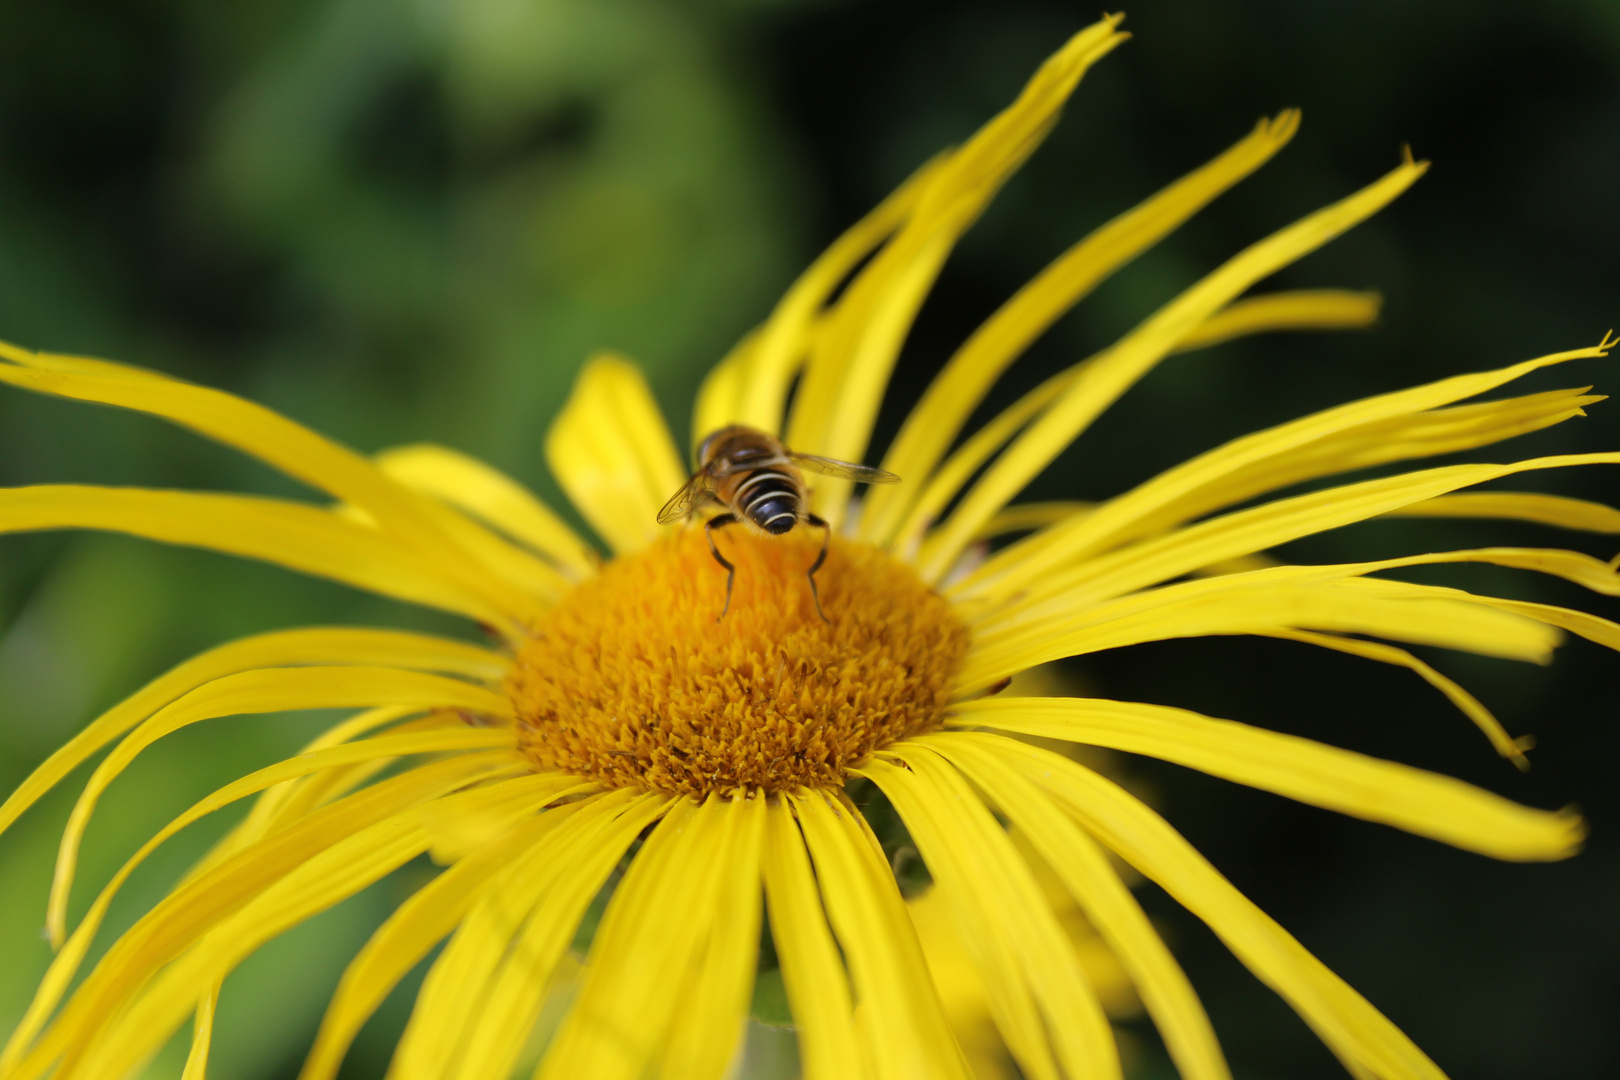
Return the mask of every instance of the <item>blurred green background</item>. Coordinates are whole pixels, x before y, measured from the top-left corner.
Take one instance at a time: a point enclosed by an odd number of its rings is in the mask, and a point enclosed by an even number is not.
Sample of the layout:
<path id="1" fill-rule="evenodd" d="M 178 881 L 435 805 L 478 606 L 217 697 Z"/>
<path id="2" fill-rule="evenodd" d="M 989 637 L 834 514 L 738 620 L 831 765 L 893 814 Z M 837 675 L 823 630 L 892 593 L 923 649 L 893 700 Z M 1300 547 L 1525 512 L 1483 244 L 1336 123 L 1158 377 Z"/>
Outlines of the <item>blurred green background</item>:
<path id="1" fill-rule="evenodd" d="M 364 450 L 429 438 L 483 455 L 554 499 L 539 453 L 544 430 L 588 351 L 610 346 L 642 362 L 682 436 L 696 381 L 817 250 L 925 157 L 992 116 L 1042 57 L 1098 12 L 1056 0 L 300 0 L 226 5 L 188 0 L 62 1 L 0 6 L 0 337 L 32 347 L 113 356 L 249 395 Z M 1390 211 L 1265 286 L 1378 287 L 1388 299 L 1383 324 L 1370 334 L 1249 340 L 1170 361 L 1079 443 L 1033 494 L 1102 497 L 1225 438 L 1359 395 L 1594 342 L 1620 319 L 1620 4 L 1612 0 L 1361 2 L 1146 0 L 1126 10 L 1135 39 L 1088 76 L 1058 131 L 964 243 L 908 345 L 878 445 L 955 342 L 1065 245 L 1287 106 L 1304 107 L 1304 131 L 1276 162 L 1103 289 L 1030 352 L 997 401 L 1108 340 L 1239 247 L 1389 169 L 1406 141 L 1436 169 Z M 1176 642 L 1093 658 L 1076 672 L 1100 693 L 1183 705 L 1450 772 L 1536 806 L 1579 803 L 1595 827 L 1585 854 L 1558 866 L 1507 866 L 1150 762 L 1131 764 L 1162 808 L 1235 882 L 1406 1029 L 1453 1077 L 1600 1078 L 1620 1073 L 1620 758 L 1613 655 L 1573 642 L 1550 669 L 1429 655 L 1540 746 L 1520 777 L 1440 697 L 1408 674 L 1277 642 Z M 0 538 L 0 787 L 8 788 L 96 711 L 198 648 L 259 629 L 328 621 L 449 626 L 423 613 L 259 566 L 112 537 L 49 534 Z M 151 420 L 0 391 L 0 483 L 96 482 L 292 491 L 265 470 Z M 266 950 L 226 986 L 214 1072 L 247 1080 L 292 1076 L 343 960 L 412 883 L 408 874 L 380 885 Z M 299 715 L 204 724 L 161 747 L 115 788 L 90 836 L 82 881 L 100 882 L 138 841 L 219 782 L 295 748 L 327 719 Z M 1239 1077 L 1342 1076 L 1315 1038 L 1200 927 L 1150 888 L 1142 893 L 1200 989 Z M 54 797 L 0 841 L 0 1029 L 17 1018 L 48 955 L 39 935 L 54 843 L 69 801 Z M 1293 559 L 1336 559 L 1484 543 L 1566 543 L 1608 558 L 1615 541 L 1512 526 L 1373 523 L 1289 548 Z M 1620 412 L 1600 404 L 1592 415 L 1484 457 L 1620 447 Z M 177 842 L 133 882 L 114 922 L 124 926 L 219 830 Z M 1620 616 L 1620 605 L 1543 582 L 1481 572 L 1447 578 Z M 345 1076 L 379 1076 L 408 1000 L 399 994 L 356 1049 Z M 1521 485 L 1620 502 L 1612 474 L 1590 468 Z M 1561 370 L 1535 384 L 1620 386 L 1609 360 Z M 1136 1022 L 1135 1076 L 1170 1075 L 1149 1027 Z M 151 1075 L 177 1075 L 182 1056 L 165 1055 Z"/>

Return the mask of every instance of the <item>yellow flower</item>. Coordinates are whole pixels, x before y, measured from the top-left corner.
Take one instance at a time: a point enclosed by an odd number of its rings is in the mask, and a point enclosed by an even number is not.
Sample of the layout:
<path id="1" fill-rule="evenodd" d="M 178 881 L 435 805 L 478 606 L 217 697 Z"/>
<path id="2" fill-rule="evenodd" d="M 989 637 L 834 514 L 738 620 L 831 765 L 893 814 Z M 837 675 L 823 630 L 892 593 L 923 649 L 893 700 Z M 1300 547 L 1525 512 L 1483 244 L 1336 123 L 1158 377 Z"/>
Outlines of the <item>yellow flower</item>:
<path id="1" fill-rule="evenodd" d="M 1351 470 L 1478 447 L 1578 415 L 1593 398 L 1573 389 L 1460 405 L 1540 367 L 1604 354 L 1605 344 L 1356 402 L 1230 442 L 1098 505 L 1012 503 L 1022 489 L 1134 382 L 1170 353 L 1261 330 L 1366 325 L 1377 301 L 1340 291 L 1241 296 L 1253 285 L 1378 211 L 1423 173 L 1414 161 L 1241 252 L 1104 351 L 1049 380 L 959 443 L 969 413 L 1021 350 L 1100 281 L 1276 153 L 1297 127 L 1291 111 L 1072 247 L 971 335 L 926 392 L 882 461 L 905 481 L 853 498 L 849 480 L 816 478 L 813 511 L 832 524 L 818 614 L 805 576 L 820 539 L 808 525 L 778 538 L 737 526 L 719 532 L 737 591 L 720 622 L 726 577 L 698 529 L 659 527 L 657 511 L 688 475 L 642 379 L 625 361 L 589 363 L 547 441 L 552 472 L 614 555 L 606 565 L 558 517 L 510 479 L 449 449 L 418 445 L 365 458 L 232 395 L 112 363 L 5 348 L 0 380 L 37 391 L 153 413 L 250 454 L 330 496 L 332 505 L 217 493 L 48 485 L 0 492 L 0 529 L 102 528 L 249 556 L 464 616 L 489 630 L 492 646 L 385 629 L 294 629 L 229 643 L 184 663 L 101 716 L 42 765 L 0 809 L 0 828 L 104 747 L 67 826 L 47 915 L 57 957 L 0 1059 L 3 1080 L 123 1077 L 195 1016 L 189 1078 L 202 1076 L 220 981 L 257 946 L 426 852 L 448 867 L 398 908 L 347 968 L 307 1061 L 305 1080 L 332 1078 L 357 1030 L 397 982 L 443 939 L 395 1058 L 398 1077 L 508 1076 L 540 1014 L 560 1014 L 537 1077 L 719 1077 L 733 1056 L 747 1015 L 766 914 L 807 1077 L 951 1077 L 966 1071 L 890 866 L 843 784 L 875 784 L 904 821 L 987 997 L 1000 1038 L 1028 1077 L 1117 1077 L 1121 1073 L 1101 998 L 1040 878 L 1049 871 L 1119 961 L 1185 1077 L 1214 1080 L 1229 1073 L 1196 995 L 1109 860 L 1110 851 L 1194 912 L 1298 1012 L 1356 1077 L 1435 1077 L 1440 1071 L 1391 1023 L 1248 901 L 1154 812 L 1100 774 L 1039 744 L 1046 738 L 1146 754 L 1507 860 L 1562 859 L 1581 842 L 1578 818 L 1522 807 L 1445 777 L 1175 708 L 1086 698 L 988 695 L 1016 673 L 1054 659 L 1171 637 L 1243 633 L 1300 640 L 1411 669 L 1445 692 L 1513 759 L 1521 749 L 1468 693 L 1384 638 L 1543 661 L 1565 630 L 1616 646 L 1620 626 L 1575 611 L 1379 577 L 1414 564 L 1481 562 L 1554 574 L 1613 595 L 1615 568 L 1572 551 L 1488 548 L 1342 565 L 1283 565 L 1261 554 L 1285 541 L 1382 514 L 1500 517 L 1614 531 L 1616 510 L 1538 494 L 1454 492 L 1520 472 L 1620 460 L 1610 453 L 1423 469 L 1272 499 L 1274 491 Z M 1019 99 L 960 148 L 938 156 L 832 246 L 708 379 L 696 404 L 695 433 L 742 422 L 815 454 L 860 462 L 900 343 L 952 245 L 1040 140 L 1085 70 L 1122 40 L 1112 17 L 1078 34 L 1037 72 Z M 64 915 L 81 835 L 101 793 L 142 750 L 176 729 L 214 717 L 317 707 L 357 710 L 299 755 L 244 777 L 194 806 L 134 855 L 70 932 Z M 219 847 L 76 978 L 113 894 L 148 852 L 191 821 L 253 796 L 252 808 Z M 613 884 L 581 972 L 569 952 L 597 897 Z"/>

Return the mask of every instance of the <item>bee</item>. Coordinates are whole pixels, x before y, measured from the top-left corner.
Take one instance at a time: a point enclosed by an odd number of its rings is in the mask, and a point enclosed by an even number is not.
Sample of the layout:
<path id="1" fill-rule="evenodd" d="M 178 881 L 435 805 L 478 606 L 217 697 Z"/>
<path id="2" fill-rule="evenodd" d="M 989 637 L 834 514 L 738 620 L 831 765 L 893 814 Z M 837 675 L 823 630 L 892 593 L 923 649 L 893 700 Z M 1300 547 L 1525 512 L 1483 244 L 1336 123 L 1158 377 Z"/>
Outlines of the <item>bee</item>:
<path id="1" fill-rule="evenodd" d="M 709 434 L 697 448 L 697 469 L 687 483 L 664 505 L 657 517 L 660 524 L 671 524 L 689 517 L 711 502 L 723 509 L 705 522 L 705 534 L 715 561 L 727 571 L 726 600 L 717 622 L 723 619 L 729 608 L 736 567 L 721 554 L 713 536 L 718 529 L 742 522 L 767 534 L 782 535 L 801 524 L 823 529 L 821 551 L 806 573 L 818 615 L 828 622 L 821 609 L 815 575 L 825 561 L 830 543 L 830 525 L 808 510 L 808 493 L 801 469 L 866 483 L 890 483 L 900 478 L 884 470 L 792 451 L 777 438 L 759 429 L 735 424 Z"/>

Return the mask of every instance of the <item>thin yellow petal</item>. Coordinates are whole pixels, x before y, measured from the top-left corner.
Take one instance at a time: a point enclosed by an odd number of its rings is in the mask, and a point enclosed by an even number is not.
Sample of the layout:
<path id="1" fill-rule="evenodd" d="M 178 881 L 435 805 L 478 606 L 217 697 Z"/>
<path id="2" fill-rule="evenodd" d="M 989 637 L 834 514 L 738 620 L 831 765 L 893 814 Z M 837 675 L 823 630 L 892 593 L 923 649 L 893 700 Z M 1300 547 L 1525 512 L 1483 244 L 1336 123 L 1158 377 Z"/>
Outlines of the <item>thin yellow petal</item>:
<path id="1" fill-rule="evenodd" d="M 403 902 L 377 930 L 348 965 L 323 1017 L 321 1027 L 300 1074 L 300 1080 L 332 1080 L 353 1038 L 393 988 L 439 941 L 450 934 L 487 889 L 490 880 L 503 872 L 568 815 L 547 812 L 521 825 L 499 841 L 453 864 Z"/>
<path id="2" fill-rule="evenodd" d="M 420 767 L 369 787 L 249 847 L 208 872 L 176 888 L 123 935 L 110 948 L 37 1042 L 29 1046 L 23 1033 L 14 1034 L 0 1058 L 0 1073 L 10 1080 L 37 1076 L 65 1052 L 81 1052 L 90 1034 L 160 966 L 176 956 L 213 925 L 316 853 L 364 828 L 459 787 L 511 768 L 512 754 L 504 751 L 492 755 L 467 754 Z"/>
<path id="3" fill-rule="evenodd" d="M 707 383 L 699 398 L 694 440 L 734 421 L 776 434 L 782 431 L 788 388 L 810 347 L 826 301 L 856 266 L 896 230 L 909 217 L 946 155 L 928 161 L 872 211 L 839 237 L 796 281 L 779 302 L 766 323 L 716 369 L 716 375 L 736 361 L 733 383 Z"/>
<path id="4" fill-rule="evenodd" d="M 861 460 L 877 406 L 899 348 L 951 247 L 1003 184 L 1044 138 L 1062 105 L 1086 70 L 1125 39 L 1115 30 L 1119 17 L 1108 17 L 1075 35 L 1033 75 L 1019 98 L 931 172 L 914 214 L 844 291 L 808 362 L 788 426 L 788 441 L 794 447 L 847 460 Z M 817 510 L 836 526 L 841 520 L 850 484 L 827 477 L 816 487 Z"/>
<path id="5" fill-rule="evenodd" d="M 762 865 L 771 929 L 798 1038 L 803 1080 L 864 1080 L 869 1074 L 854 1023 L 849 978 L 828 924 L 801 832 L 786 801 L 774 800 L 768 808 Z"/>
<path id="6" fill-rule="evenodd" d="M 433 812 L 500 813 L 511 827 L 557 796 L 552 776 L 522 776 L 497 784 L 452 794 L 393 816 L 350 835 L 292 868 L 235 912 L 210 929 L 195 944 L 162 970 L 116 1018 L 102 1026 L 88 1045 L 71 1050 L 59 1074 L 65 1080 L 72 1077 L 120 1076 L 159 1047 L 184 1016 L 200 989 L 223 977 L 261 944 L 371 884 L 425 850 L 430 841 L 429 815 Z"/>
<path id="7" fill-rule="evenodd" d="M 670 800 L 658 794 L 614 791 L 583 808 L 531 851 L 487 893 L 429 976 L 406 1038 L 398 1048 L 390 1075 L 399 1078 L 451 1076 L 475 1079 L 510 1075 L 586 910 L 636 835 L 662 815 Z"/>
<path id="8" fill-rule="evenodd" d="M 206 1080 L 207 1063 L 209 1058 L 214 1019 L 220 985 L 216 983 L 205 991 L 199 1000 L 194 1021 L 193 1041 L 180 1080 Z"/>
<path id="9" fill-rule="evenodd" d="M 714 907 L 748 812 L 742 805 L 712 797 L 702 805 L 679 799 L 636 855 L 608 905 L 592 945 L 583 986 L 536 1073 L 537 1080 L 591 1076 L 600 1080 L 636 1080 L 648 1072 L 677 1022 L 685 986 L 710 934 L 725 931 L 716 924 Z"/>
<path id="10" fill-rule="evenodd" d="M 957 677 L 956 694 L 966 697 L 1034 664 L 1150 641 L 1216 635 L 1267 633 L 1280 629 L 1308 629 L 1370 635 L 1540 663 L 1546 662 L 1561 638 L 1532 616 L 1505 610 L 1494 598 L 1354 577 L 1361 569 L 1283 566 L 1174 584 L 1071 611 L 1059 605 L 977 633 L 974 648 Z"/>
<path id="11" fill-rule="evenodd" d="M 259 795 L 246 816 L 193 867 L 193 874 L 258 839 L 285 813 L 300 817 L 302 810 L 292 808 L 291 803 L 304 800 L 303 791 L 312 777 L 326 778 L 334 774 L 347 774 L 371 766 L 371 761 L 341 765 L 304 777 L 276 784 Z M 319 751 L 345 743 L 383 727 L 398 724 L 388 733 L 394 735 L 465 725 L 459 717 L 452 719 L 441 713 L 420 714 L 420 710 L 405 706 L 389 706 L 378 709 L 360 710 L 304 745 L 298 756 L 305 759 Z M 404 721 L 415 713 L 415 720 Z M 317 804 L 306 803 L 305 809 Z"/>
<path id="12" fill-rule="evenodd" d="M 1444 694 L 1485 734 L 1499 754 L 1515 763 L 1522 770 L 1529 768 L 1524 753 L 1531 740 L 1512 738 L 1489 710 L 1460 685 L 1407 651 L 1381 643 L 1297 630 L 1277 630 L 1264 635 L 1309 644 L 1384 663 L 1408 668 Z"/>
<path id="13" fill-rule="evenodd" d="M 494 580 L 505 597 L 514 594 L 531 602 L 520 616 L 532 625 L 542 611 L 570 589 L 574 580 L 547 560 L 460 509 L 444 502 L 434 502 L 436 525 L 461 549 L 463 560 L 471 560 L 480 570 L 479 580 Z M 343 505 L 336 508 L 337 513 L 354 518 L 363 524 L 372 525 L 371 519 L 357 508 Z"/>
<path id="14" fill-rule="evenodd" d="M 905 742 L 855 771 L 879 785 L 900 814 L 953 914 L 965 944 L 976 958 L 992 1012 L 1014 1058 L 1031 1077 L 1119 1077 L 1122 1069 L 1106 1016 L 1081 967 L 1073 947 L 1036 880 L 1003 829 L 958 773 L 924 746 Z"/>
<path id="15" fill-rule="evenodd" d="M 818 791 L 789 797 L 811 854 L 826 912 L 843 952 L 856 994 L 857 1026 L 874 1074 L 879 1077 L 968 1078 L 967 1068 L 941 1008 L 913 928 L 889 868 L 854 807 L 834 802 Z"/>
<path id="16" fill-rule="evenodd" d="M 110 903 L 130 875 L 160 845 L 190 824 L 237 800 L 300 776 L 331 770 L 347 763 L 395 759 L 402 755 L 482 749 L 512 744 L 511 731 L 466 728 L 388 736 L 309 752 L 258 771 L 212 793 L 165 826 L 128 859 L 99 894 L 68 939 L 59 948 L 13 1038 L 25 1042 L 34 1036 L 53 1010 L 72 979 L 101 926 Z M 214 865 L 245 845 L 245 841 L 223 852 L 214 861 Z"/>
<path id="17" fill-rule="evenodd" d="M 266 408 L 224 392 L 113 363 L 33 353 L 0 342 L 0 380 L 41 392 L 150 412 L 243 451 L 361 510 L 393 539 L 429 558 L 447 582 L 501 606 L 500 590 L 465 560 L 463 550 L 445 533 L 431 503 L 383 476 L 371 461 Z"/>
<path id="18" fill-rule="evenodd" d="M 588 861 L 588 842 L 623 808 L 630 793 L 614 792 L 553 808 L 518 829 L 528 840 L 495 879 L 480 889 L 449 942 L 431 968 L 416 999 L 407 1028 L 396 1047 L 388 1075 L 393 1078 L 444 1077 L 454 1068 L 457 1056 L 475 1022 L 491 983 L 537 905 L 555 890 L 560 875 L 566 885 L 583 855 Z M 550 926 L 544 928 L 571 934 L 574 928 Z"/>
<path id="19" fill-rule="evenodd" d="M 88 780 L 64 828 L 46 922 L 53 941 L 60 941 L 65 927 L 65 912 L 82 836 L 102 792 L 149 744 L 189 724 L 225 716 L 304 709 L 392 705 L 469 710 L 475 714 L 511 720 L 511 703 L 505 696 L 463 681 L 425 673 L 375 667 L 312 667 L 244 672 L 223 677 L 197 688 L 155 712 L 115 747 Z"/>
<path id="20" fill-rule="evenodd" d="M 1492 491 L 1440 496 L 1406 506 L 1390 515 L 1406 517 L 1458 517 L 1521 520 L 1571 529 L 1611 534 L 1620 533 L 1620 509 L 1590 501 L 1546 494 Z"/>
<path id="21" fill-rule="evenodd" d="M 738 821 L 720 873 L 720 881 L 707 942 L 684 996 L 678 1022 L 673 1025 L 670 1042 L 658 1061 L 659 1074 L 669 1080 L 683 1080 L 722 1076 L 736 1054 L 748 1016 L 757 967 L 761 917 L 761 864 L 766 808 L 765 796 L 734 799 L 729 812 Z M 470 1074 L 462 1080 L 478 1080 Z"/>
<path id="22" fill-rule="evenodd" d="M 642 548 L 662 531 L 655 518 L 666 501 L 684 484 L 688 476 L 654 398 L 639 370 L 626 360 L 610 354 L 598 354 L 579 373 L 571 397 L 546 434 L 546 456 L 554 477 L 592 527 L 620 555 Z"/>
<path id="23" fill-rule="evenodd" d="M 4 831 L 34 802 L 103 747 L 159 709 L 200 686 L 227 675 L 260 668 L 343 663 L 385 665 L 450 673 L 494 682 L 502 678 L 508 662 L 498 654 L 469 644 L 428 635 L 386 630 L 339 628 L 317 628 L 272 632 L 225 644 L 187 660 L 99 716 L 48 758 L 0 806 L 0 832 Z"/>
<path id="24" fill-rule="evenodd" d="M 1000 551 L 960 583 L 962 589 L 989 595 L 1041 577 L 1055 565 L 1087 557 L 1135 539 L 1159 534 L 1215 510 L 1310 479 L 1391 462 L 1444 454 L 1478 447 L 1584 415 L 1583 406 L 1601 398 L 1576 390 L 1562 390 L 1491 402 L 1399 414 L 1354 424 L 1323 436 L 1306 432 L 1303 445 L 1292 439 L 1272 439 L 1290 425 L 1240 439 L 1175 468 L 1096 509 L 1106 508 L 1112 523 L 1095 530 L 1075 515 Z M 1219 460 L 1251 438 L 1269 444 L 1235 464 Z M 1324 413 L 1295 423 L 1316 427 Z"/>
<path id="25" fill-rule="evenodd" d="M 1072 500 L 1048 501 L 1011 504 L 998 512 L 977 536 L 976 540 L 989 540 L 1011 533 L 1035 530 L 1070 519 L 1091 509 L 1095 504 Z"/>
<path id="26" fill-rule="evenodd" d="M 493 625 L 509 627 L 523 606 L 512 602 L 492 603 L 483 595 L 457 587 L 434 562 L 385 533 L 313 505 L 255 496 L 77 485 L 40 485 L 0 490 L 0 533 L 84 527 L 122 532 L 162 542 L 195 546 L 278 564 L 300 572 L 331 579 L 375 593 L 455 612 Z"/>
<path id="27" fill-rule="evenodd" d="M 384 474 L 413 489 L 429 494 L 465 511 L 547 557 L 578 579 L 595 573 L 591 549 L 552 510 L 521 484 L 484 462 L 449 448 L 425 443 L 392 448 L 378 453 L 375 460 Z"/>
<path id="28" fill-rule="evenodd" d="M 1377 321 L 1382 301 L 1377 293 L 1326 289 L 1289 291 L 1256 296 L 1236 301 L 1206 320 L 1179 341 L 1178 350 L 1185 351 L 1208 347 L 1244 336 L 1283 330 L 1330 330 L 1367 328 Z"/>
<path id="29" fill-rule="evenodd" d="M 992 419 L 956 448 L 924 483 L 872 489 L 868 508 L 863 511 L 859 535 L 868 542 L 888 546 L 910 557 L 943 509 L 994 454 L 1061 395 L 1087 367 L 1105 354 L 1099 354 L 1049 378 Z M 1186 341 L 1196 341 L 1210 322 L 1228 325 L 1227 337 L 1294 327 L 1282 319 L 1309 310 L 1309 303 L 1294 303 L 1294 297 L 1316 294 L 1279 293 L 1271 297 L 1235 302 L 1192 330 L 1171 352 L 1186 351 Z M 1276 322 L 1240 312 L 1241 318 L 1228 321 L 1228 313 L 1250 305 L 1261 305 L 1261 315 L 1276 315 Z M 1000 512 L 975 535 L 975 541 L 995 532 Z M 1041 525 L 1072 524 L 1075 516 L 1059 516 Z M 890 531 L 889 524 L 899 509 L 905 510 L 904 519 Z M 1094 504 L 1075 504 L 1076 514 Z"/>
<path id="30" fill-rule="evenodd" d="M 1189 331 L 1258 281 L 1326 243 L 1388 204 L 1421 176 L 1427 166 L 1407 161 L 1383 178 L 1359 192 L 1300 221 L 1243 251 L 1148 319 L 1105 353 L 1105 359 L 1087 367 L 1063 396 L 1008 449 L 967 494 L 944 526 L 926 543 L 918 565 L 925 580 L 939 581 L 977 531 L 1120 395 L 1162 359 Z"/>
<path id="31" fill-rule="evenodd" d="M 744 423 L 744 392 L 748 385 L 751 362 L 760 337 L 760 330 L 755 330 L 746 335 L 705 377 L 695 398 L 690 435 L 695 448 L 707 435 L 729 425 Z M 749 424 L 762 430 L 775 431 L 774 427 L 762 424 Z M 779 424 L 780 406 L 776 410 Z"/>
<path id="32" fill-rule="evenodd" d="M 961 769 L 1000 809 L 1030 841 L 1076 901 L 1134 982 L 1181 1075 L 1188 1080 L 1228 1080 L 1230 1073 L 1209 1020 L 1188 980 L 1132 895 L 1102 851 L 1062 810 L 1012 767 L 987 753 L 955 754 L 956 738 L 950 733 L 917 739 Z"/>
<path id="33" fill-rule="evenodd" d="M 1288 142 L 1298 127 L 1299 112 L 1289 109 L 1273 120 L 1261 120 L 1252 133 L 1211 161 L 1088 235 L 1033 278 L 976 330 L 946 364 L 902 426 L 883 462 L 885 468 L 903 477 L 920 479 L 929 475 L 974 408 L 1005 368 L 1054 322 L 1115 271 L 1163 238 L 1219 195 L 1260 167 Z M 862 521 L 863 538 L 878 543 L 896 532 L 905 501 L 896 489 L 876 489 Z"/>
<path id="34" fill-rule="evenodd" d="M 1469 449 L 1580 415 L 1582 405 L 1594 400 L 1577 389 L 1446 409 L 1439 407 L 1487 392 L 1543 367 L 1605 355 L 1605 345 L 1546 356 L 1493 371 L 1463 375 L 1342 405 L 1231 441 L 1171 469 L 1096 508 L 1096 512 L 1010 546 L 965 580 L 961 588 L 982 592 L 990 587 L 1011 590 L 1043 577 L 1054 566 L 1086 557 L 1126 540 L 1162 530 L 1202 514 L 1304 480 L 1391 461 Z"/>
<path id="35" fill-rule="evenodd" d="M 1000 738 L 980 755 L 993 754 L 1043 789 L 1078 820 L 1086 830 L 1205 922 L 1252 972 L 1289 1002 L 1354 1075 L 1390 1080 L 1443 1080 L 1443 1074 L 1404 1034 L 1232 886 L 1156 813 L 1113 783 L 1068 758 L 1025 744 Z M 974 742 L 990 742 L 995 737 L 965 733 L 952 746 L 958 756 L 974 752 Z"/>
<path id="36" fill-rule="evenodd" d="M 1020 431 L 1045 410 L 1071 385 L 1082 364 L 1049 378 L 1013 403 L 957 447 L 911 498 L 908 512 L 896 530 L 891 546 L 909 558 L 914 554 L 924 535 L 947 505 L 980 470 L 983 465 Z M 874 527 L 870 542 L 878 542 L 878 532 Z"/>
<path id="37" fill-rule="evenodd" d="M 1334 811 L 1391 826 L 1500 859 L 1540 861 L 1563 859 L 1578 851 L 1586 827 L 1577 816 L 1531 809 L 1451 778 L 1296 737 L 1163 706 L 1082 698 L 995 699 L 966 703 L 956 708 L 955 725 L 990 727 L 1145 754 Z"/>
<path id="38" fill-rule="evenodd" d="M 1124 594 L 1180 576 L 1219 561 L 1270 549 L 1292 540 L 1374 517 L 1442 494 L 1521 472 L 1594 464 L 1620 464 L 1620 453 L 1542 457 L 1506 465 L 1463 465 L 1434 468 L 1330 488 L 1237 511 L 1105 554 L 1057 572 L 1048 572 L 1037 585 L 1030 587 L 1014 610 L 1031 610 L 1061 596 L 1064 605 L 1079 605 Z"/>

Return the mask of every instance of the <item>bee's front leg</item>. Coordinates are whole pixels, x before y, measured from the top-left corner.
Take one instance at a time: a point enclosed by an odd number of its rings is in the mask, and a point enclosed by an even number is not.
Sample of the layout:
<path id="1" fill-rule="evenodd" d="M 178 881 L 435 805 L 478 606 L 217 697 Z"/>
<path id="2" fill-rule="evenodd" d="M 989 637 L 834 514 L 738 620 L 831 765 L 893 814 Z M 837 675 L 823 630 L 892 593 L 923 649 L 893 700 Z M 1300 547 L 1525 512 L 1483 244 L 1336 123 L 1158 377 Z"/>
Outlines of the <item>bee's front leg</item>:
<path id="1" fill-rule="evenodd" d="M 735 566 L 720 553 L 715 543 L 713 534 L 715 530 L 738 522 L 736 516 L 730 512 L 724 512 L 709 519 L 705 525 L 705 535 L 713 557 L 727 571 L 726 598 L 722 611 L 715 621 L 721 622 L 729 610 L 735 574 Z"/>
<path id="2" fill-rule="evenodd" d="M 805 518 L 806 524 L 823 529 L 823 544 L 816 559 L 807 572 L 807 576 L 818 615 L 824 622 L 831 623 L 822 610 L 819 600 L 819 592 L 814 573 L 821 568 L 827 557 L 830 544 L 831 528 L 827 522 L 814 514 L 806 514 Z"/>

